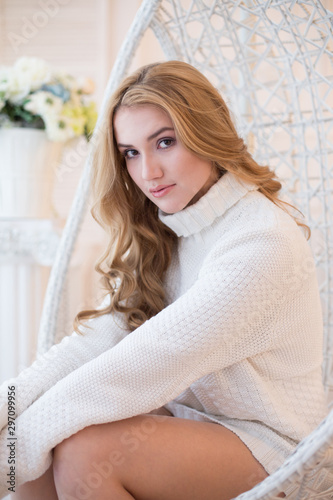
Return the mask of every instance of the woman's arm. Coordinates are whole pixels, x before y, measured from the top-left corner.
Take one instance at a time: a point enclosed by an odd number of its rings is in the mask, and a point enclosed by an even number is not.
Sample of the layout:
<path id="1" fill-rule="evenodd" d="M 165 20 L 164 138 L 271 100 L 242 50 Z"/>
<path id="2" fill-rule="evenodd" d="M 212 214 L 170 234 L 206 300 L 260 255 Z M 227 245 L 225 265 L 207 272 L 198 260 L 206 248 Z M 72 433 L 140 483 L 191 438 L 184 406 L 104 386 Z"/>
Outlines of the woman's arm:
<path id="1" fill-rule="evenodd" d="M 46 391 L 61 379 L 82 365 L 114 346 L 128 334 L 128 330 L 122 317 L 116 315 L 116 320 L 108 314 L 98 318 L 94 318 L 88 323 L 91 328 L 81 328 L 85 335 L 79 335 L 75 332 L 65 338 L 58 344 L 54 346 L 46 353 L 38 358 L 32 365 L 21 372 L 18 377 L 5 381 L 0 387 L 0 430 L 6 427 L 8 418 L 7 405 L 7 394 L 9 386 L 15 386 L 16 398 L 16 411 L 17 417 Z"/>
<path id="2" fill-rule="evenodd" d="M 146 413 L 169 402 L 200 377 L 271 348 L 281 341 L 281 332 L 275 332 L 274 324 L 285 301 L 299 290 L 310 275 L 299 272 L 295 281 L 295 257 L 288 238 L 280 233 L 250 233 L 235 237 L 225 245 L 217 246 L 207 258 L 193 287 L 176 301 L 122 340 L 112 348 L 78 368 L 62 379 L 19 416 L 17 440 L 19 452 L 18 484 L 39 477 L 51 463 L 51 451 L 58 443 L 86 426 L 123 419 L 142 413 Z M 0 457 L 6 445 L 6 434 L 0 436 Z M 4 471 L 5 465 L 0 458 L 0 468 Z M 306 256 L 298 255 L 298 261 Z"/>

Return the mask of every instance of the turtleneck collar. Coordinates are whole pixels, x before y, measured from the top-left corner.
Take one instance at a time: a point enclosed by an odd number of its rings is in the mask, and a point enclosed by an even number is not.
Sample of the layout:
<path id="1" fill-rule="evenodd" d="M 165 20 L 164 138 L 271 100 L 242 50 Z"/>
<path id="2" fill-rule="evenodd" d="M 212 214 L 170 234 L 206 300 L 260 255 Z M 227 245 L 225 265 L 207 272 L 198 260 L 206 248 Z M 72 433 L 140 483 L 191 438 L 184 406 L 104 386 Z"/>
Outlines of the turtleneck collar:
<path id="1" fill-rule="evenodd" d="M 226 172 L 195 204 L 191 205 L 176 213 L 172 214 L 167 214 L 159 210 L 159 217 L 162 222 L 176 233 L 178 237 L 182 236 L 186 237 L 199 232 L 204 228 L 211 225 L 216 218 L 224 214 L 227 210 L 241 199 L 247 192 L 258 189 L 258 186 L 243 182 L 230 172 Z"/>

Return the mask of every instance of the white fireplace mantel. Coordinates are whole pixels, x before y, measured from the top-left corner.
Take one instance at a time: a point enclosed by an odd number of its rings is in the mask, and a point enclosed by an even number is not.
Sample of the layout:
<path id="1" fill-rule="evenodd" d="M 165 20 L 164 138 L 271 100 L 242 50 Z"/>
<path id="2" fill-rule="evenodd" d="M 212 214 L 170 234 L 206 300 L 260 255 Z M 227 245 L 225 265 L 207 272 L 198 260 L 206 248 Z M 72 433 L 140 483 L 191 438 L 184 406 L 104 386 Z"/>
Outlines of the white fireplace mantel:
<path id="1" fill-rule="evenodd" d="M 0 218 L 0 383 L 9 378 L 17 375 L 22 369 L 31 364 L 35 354 L 41 309 L 49 273 L 60 238 L 60 232 L 51 220 L 45 219 L 30 219 Z"/>

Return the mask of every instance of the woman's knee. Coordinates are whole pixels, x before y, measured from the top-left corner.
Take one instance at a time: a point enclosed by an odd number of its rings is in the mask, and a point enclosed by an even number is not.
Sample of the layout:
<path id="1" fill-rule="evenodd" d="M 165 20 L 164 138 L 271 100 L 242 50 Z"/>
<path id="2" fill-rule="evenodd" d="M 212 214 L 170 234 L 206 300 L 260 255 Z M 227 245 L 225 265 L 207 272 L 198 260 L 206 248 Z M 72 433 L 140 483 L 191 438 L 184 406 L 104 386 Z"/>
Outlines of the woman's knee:
<path id="1" fill-rule="evenodd" d="M 122 465 L 139 446 L 140 441 L 145 441 L 151 432 L 157 418 L 164 419 L 160 416 L 141 415 L 123 421 L 91 426 L 84 429 L 60 443 L 54 450 L 53 466 L 54 478 L 57 489 L 69 492 L 75 486 L 76 490 L 87 491 L 93 488 L 99 488 L 102 483 L 116 481 L 121 473 Z M 81 496 L 75 495 L 79 498 L 85 498 Z"/>
<path id="2" fill-rule="evenodd" d="M 83 492 L 89 489 L 83 485 L 88 481 L 92 485 L 100 482 L 99 477 L 104 470 L 102 467 L 99 471 L 95 471 L 95 464 L 98 464 L 98 450 L 94 441 L 94 436 L 98 426 L 92 426 L 84 429 L 66 439 L 54 449 L 53 468 L 54 479 L 57 490 L 69 492 L 73 490 L 73 487 L 79 491 L 81 490 L 81 494 L 77 495 L 77 498 L 89 498 L 89 496 L 85 496 Z"/>
<path id="3" fill-rule="evenodd" d="M 85 461 L 88 457 L 84 455 L 84 450 L 82 450 L 82 442 L 84 442 L 84 431 L 80 431 L 80 432 L 66 439 L 55 447 L 53 455 L 53 471 L 55 483 L 57 487 L 64 486 L 69 483 L 73 482 L 74 476 L 78 474 L 78 469 L 83 467 Z"/>

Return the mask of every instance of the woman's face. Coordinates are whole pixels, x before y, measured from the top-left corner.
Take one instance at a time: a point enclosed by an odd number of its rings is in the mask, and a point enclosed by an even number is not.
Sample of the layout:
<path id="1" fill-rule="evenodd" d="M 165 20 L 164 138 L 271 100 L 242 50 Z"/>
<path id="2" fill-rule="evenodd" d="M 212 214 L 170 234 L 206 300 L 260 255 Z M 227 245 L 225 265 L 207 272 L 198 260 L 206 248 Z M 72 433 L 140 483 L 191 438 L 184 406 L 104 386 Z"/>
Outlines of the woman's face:
<path id="1" fill-rule="evenodd" d="M 114 125 L 115 135 L 119 150 L 125 159 L 129 175 L 146 196 L 165 213 L 174 213 L 197 201 L 217 180 L 217 174 L 210 161 L 201 159 L 186 149 L 176 137 L 175 131 L 170 117 L 164 110 L 152 105 L 141 105 L 130 107 L 123 106 L 118 109 L 114 118 Z"/>

